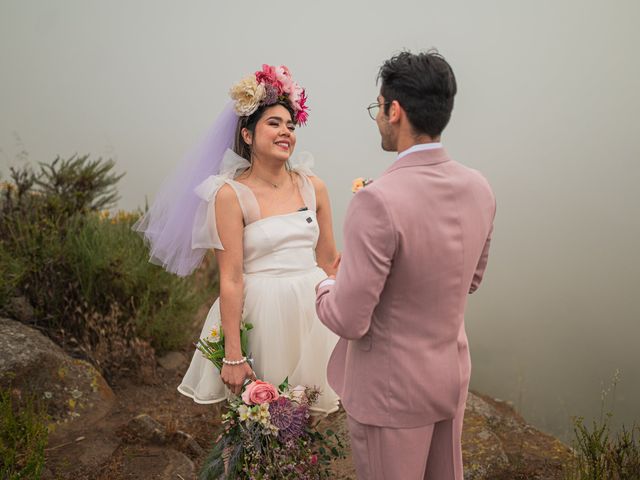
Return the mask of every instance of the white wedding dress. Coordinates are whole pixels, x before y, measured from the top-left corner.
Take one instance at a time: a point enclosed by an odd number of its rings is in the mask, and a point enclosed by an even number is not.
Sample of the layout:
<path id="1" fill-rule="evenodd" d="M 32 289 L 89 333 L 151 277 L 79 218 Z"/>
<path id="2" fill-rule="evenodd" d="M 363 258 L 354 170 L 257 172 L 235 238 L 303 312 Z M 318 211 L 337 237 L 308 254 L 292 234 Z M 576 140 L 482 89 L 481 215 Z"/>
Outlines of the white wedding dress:
<path id="1" fill-rule="evenodd" d="M 214 201 L 217 191 L 226 183 L 232 187 L 238 196 L 245 220 L 243 247 L 244 251 L 244 290 L 243 321 L 253 324 L 253 329 L 249 331 L 249 351 L 254 360 L 254 369 L 258 378 L 278 386 L 287 376 L 291 385 L 318 386 L 322 393 L 313 410 L 329 413 L 337 410 L 338 398 L 326 381 L 326 365 L 338 338 L 318 320 L 315 309 L 315 285 L 327 276 L 317 265 L 314 253 L 319 234 L 316 213 L 315 190 L 310 181 L 312 158 L 304 154 L 290 160 L 291 169 L 297 173 L 298 185 L 307 210 L 261 218 L 258 204 L 254 194 L 247 186 L 233 180 L 239 172 L 249 167 L 249 162 L 227 149 L 220 175 L 211 176 L 195 189 L 203 201 L 196 217 L 196 224 L 201 228 L 194 228 L 193 244 L 222 247 L 216 230 Z M 208 404 L 225 400 L 229 394 L 215 366 L 197 350 L 178 390 L 198 403 Z M 213 328 L 221 324 L 219 298 L 210 309 L 203 327 L 200 338 L 209 336 Z"/>

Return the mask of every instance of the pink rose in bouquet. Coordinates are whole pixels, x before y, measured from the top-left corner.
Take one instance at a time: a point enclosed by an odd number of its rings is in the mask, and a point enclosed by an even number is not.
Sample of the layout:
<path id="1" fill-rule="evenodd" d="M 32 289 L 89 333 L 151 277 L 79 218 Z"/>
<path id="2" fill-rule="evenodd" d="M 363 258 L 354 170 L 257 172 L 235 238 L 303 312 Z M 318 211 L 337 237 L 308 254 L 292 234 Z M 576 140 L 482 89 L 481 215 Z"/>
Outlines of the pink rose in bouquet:
<path id="1" fill-rule="evenodd" d="M 247 386 L 242 394 L 242 400 L 249 405 L 253 405 L 273 402 L 279 398 L 278 390 L 272 385 L 266 382 L 257 380 L 247 385 Z"/>

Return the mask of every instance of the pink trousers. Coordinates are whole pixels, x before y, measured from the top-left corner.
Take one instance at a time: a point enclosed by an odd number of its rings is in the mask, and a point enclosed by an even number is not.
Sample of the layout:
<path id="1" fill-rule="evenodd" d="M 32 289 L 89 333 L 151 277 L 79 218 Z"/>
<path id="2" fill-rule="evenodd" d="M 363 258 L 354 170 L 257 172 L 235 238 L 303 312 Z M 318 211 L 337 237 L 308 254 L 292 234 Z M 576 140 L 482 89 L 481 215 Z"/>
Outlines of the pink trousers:
<path id="1" fill-rule="evenodd" d="M 358 480 L 463 480 L 461 440 L 466 394 L 454 418 L 429 425 L 413 428 L 390 428 L 361 424 L 349 416 L 347 417 L 352 449 L 352 455 Z"/>

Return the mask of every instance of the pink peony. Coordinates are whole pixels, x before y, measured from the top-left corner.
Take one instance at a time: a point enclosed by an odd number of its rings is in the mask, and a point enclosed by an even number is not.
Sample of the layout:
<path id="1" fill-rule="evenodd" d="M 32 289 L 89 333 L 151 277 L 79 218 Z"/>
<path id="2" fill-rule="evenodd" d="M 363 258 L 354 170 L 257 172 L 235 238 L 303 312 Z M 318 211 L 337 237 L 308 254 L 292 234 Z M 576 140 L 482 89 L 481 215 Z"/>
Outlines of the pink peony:
<path id="1" fill-rule="evenodd" d="M 286 66 L 282 65 L 275 69 L 275 74 L 276 78 L 280 85 L 283 93 L 290 94 L 292 90 L 293 85 L 293 81 L 289 70 Z"/>
<path id="2" fill-rule="evenodd" d="M 310 463 L 313 465 L 317 464 L 318 460 L 318 456 L 315 454 L 313 454 L 310 458 Z"/>
<path id="3" fill-rule="evenodd" d="M 293 107 L 296 111 L 300 109 L 300 101 L 305 90 L 293 81 L 290 96 L 290 102 Z"/>
<path id="4" fill-rule="evenodd" d="M 277 80 L 276 79 L 276 74 L 275 67 L 267 64 L 262 64 L 262 70 L 255 73 L 256 79 L 259 83 L 270 85 L 275 85 Z"/>
<path id="5" fill-rule="evenodd" d="M 252 405 L 267 403 L 271 403 L 279 398 L 278 390 L 272 385 L 266 382 L 256 380 L 248 385 L 242 394 L 242 399 L 245 404 Z"/>

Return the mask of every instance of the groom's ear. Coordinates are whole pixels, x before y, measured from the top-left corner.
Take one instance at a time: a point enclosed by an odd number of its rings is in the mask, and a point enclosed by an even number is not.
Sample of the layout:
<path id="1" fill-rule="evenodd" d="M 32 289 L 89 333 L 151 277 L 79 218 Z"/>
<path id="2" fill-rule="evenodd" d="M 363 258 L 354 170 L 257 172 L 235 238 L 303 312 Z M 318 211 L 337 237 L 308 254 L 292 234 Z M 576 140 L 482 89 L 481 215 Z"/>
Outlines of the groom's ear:
<path id="1" fill-rule="evenodd" d="M 389 123 L 397 123 L 399 122 L 403 112 L 401 106 L 397 100 L 393 100 L 389 106 L 388 119 Z"/>

